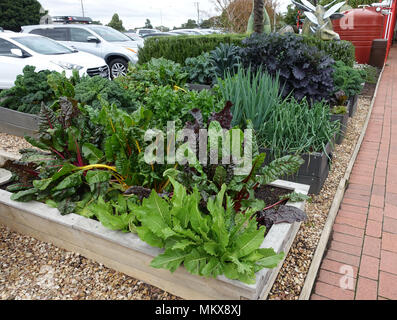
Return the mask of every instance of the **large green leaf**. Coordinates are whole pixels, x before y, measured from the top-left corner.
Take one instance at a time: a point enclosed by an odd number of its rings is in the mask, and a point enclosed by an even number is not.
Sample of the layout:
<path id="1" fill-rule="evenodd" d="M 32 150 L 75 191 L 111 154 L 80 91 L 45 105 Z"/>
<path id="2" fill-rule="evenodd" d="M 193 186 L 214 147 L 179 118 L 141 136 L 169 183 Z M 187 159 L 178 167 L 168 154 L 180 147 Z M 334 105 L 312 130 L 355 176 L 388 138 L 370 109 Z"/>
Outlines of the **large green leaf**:
<path id="1" fill-rule="evenodd" d="M 89 163 L 92 164 L 97 164 L 101 162 L 101 161 L 104 157 L 104 153 L 99 149 L 97 147 L 90 143 L 85 143 L 82 148 L 82 152 L 85 159 L 88 159 Z"/>
<path id="2" fill-rule="evenodd" d="M 60 191 L 62 190 L 80 186 L 82 183 L 82 176 L 83 172 L 81 171 L 74 173 L 69 176 L 68 176 L 63 180 L 55 187 L 51 190 L 54 191 Z"/>
<path id="3" fill-rule="evenodd" d="M 190 254 L 190 252 L 186 252 L 179 250 L 175 250 L 167 249 L 164 253 L 159 255 L 153 259 L 150 265 L 155 268 L 162 268 L 170 270 L 173 274 L 176 270 L 182 263 Z"/>

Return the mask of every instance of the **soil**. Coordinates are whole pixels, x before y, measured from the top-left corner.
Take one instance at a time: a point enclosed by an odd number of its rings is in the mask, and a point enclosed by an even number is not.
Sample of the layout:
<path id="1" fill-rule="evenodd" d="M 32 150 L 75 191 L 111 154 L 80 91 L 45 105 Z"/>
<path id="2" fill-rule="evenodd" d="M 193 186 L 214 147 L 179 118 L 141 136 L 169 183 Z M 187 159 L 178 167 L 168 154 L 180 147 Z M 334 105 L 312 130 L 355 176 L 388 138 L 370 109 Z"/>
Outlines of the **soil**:
<path id="1" fill-rule="evenodd" d="M 4 169 L 8 170 L 17 175 L 18 179 L 17 182 L 26 185 L 33 185 L 33 181 L 38 177 L 30 172 L 34 171 L 35 167 L 32 165 L 23 165 L 10 161 L 6 161 L 4 165 L 3 166 Z M 5 190 L 7 189 L 7 187 L 12 185 L 16 183 L 16 182 L 17 181 L 13 180 L 1 186 L 0 185 L 0 189 Z"/>
<path id="2" fill-rule="evenodd" d="M 255 190 L 255 198 L 265 201 L 266 206 L 269 206 L 274 204 L 280 201 L 280 197 L 289 194 L 293 191 L 286 189 L 269 186 L 260 186 L 259 188 Z"/>

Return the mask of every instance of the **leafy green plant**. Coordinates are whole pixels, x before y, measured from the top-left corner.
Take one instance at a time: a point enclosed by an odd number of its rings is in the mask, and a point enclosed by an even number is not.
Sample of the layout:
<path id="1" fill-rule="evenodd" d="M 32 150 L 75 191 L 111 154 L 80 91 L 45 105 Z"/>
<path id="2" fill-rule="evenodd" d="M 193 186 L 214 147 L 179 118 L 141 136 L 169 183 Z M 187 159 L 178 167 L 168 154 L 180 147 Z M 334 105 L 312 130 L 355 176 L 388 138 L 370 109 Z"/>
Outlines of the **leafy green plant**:
<path id="1" fill-rule="evenodd" d="M 168 167 L 150 166 L 145 163 L 143 150 L 147 145 L 142 136 L 152 115 L 150 111 L 141 108 L 130 115 L 114 105 L 110 106 L 105 104 L 101 110 L 86 106 L 75 105 L 66 98 L 61 98 L 59 104 L 60 108 L 55 111 L 43 104 L 40 116 L 40 127 L 38 139 L 24 137 L 34 146 L 50 153 L 42 155 L 42 151 L 32 150 L 23 155 L 22 162 L 26 164 L 34 164 L 35 179 L 32 186 L 30 185 L 11 196 L 14 201 L 28 201 L 34 199 L 41 201 L 49 201 L 60 210 L 63 215 L 73 212 L 85 215 L 88 204 L 102 196 L 105 200 L 111 200 L 113 195 L 122 193 L 130 186 L 134 185 L 155 187 L 161 185 L 164 179 L 160 173 Z"/>
<path id="2" fill-rule="evenodd" d="M 339 122 L 329 122 L 331 111 L 329 106 L 323 102 L 314 103 L 310 109 L 306 100 L 299 102 L 294 99 L 290 99 L 275 107 L 269 119 L 264 126 L 263 135 L 259 142 L 260 147 L 269 148 L 272 152 L 274 157 L 279 157 L 284 154 L 297 154 L 317 152 L 322 152 L 325 148 L 328 142 L 330 142 L 339 130 Z"/>
<path id="3" fill-rule="evenodd" d="M 210 60 L 215 69 L 216 75 L 221 78 L 225 77 L 226 73 L 232 74 L 236 73 L 240 63 L 240 57 L 239 55 L 240 47 L 236 46 L 232 44 L 226 44 L 222 43 L 216 48 L 210 52 Z"/>
<path id="4" fill-rule="evenodd" d="M 247 70 L 239 67 L 236 75 L 234 76 L 228 73 L 223 81 L 218 81 L 220 91 L 224 99 L 233 102 L 232 112 L 233 118 L 232 126 L 246 127 L 247 121 L 251 121 L 253 127 L 256 131 L 257 136 L 261 136 L 264 124 L 275 107 L 282 102 L 281 91 L 278 74 L 274 79 L 268 73 L 259 71 L 254 75 L 249 67 Z"/>
<path id="5" fill-rule="evenodd" d="M 18 75 L 15 82 L 15 86 L 7 90 L 0 91 L 0 107 L 8 108 L 14 110 L 26 113 L 36 114 L 40 112 L 42 102 L 51 104 L 56 99 L 53 91 L 47 81 L 47 76 L 51 74 L 51 72 L 47 70 L 38 72 L 35 72 L 35 66 L 26 66 L 23 70 L 23 75 Z"/>
<path id="6" fill-rule="evenodd" d="M 175 121 L 176 129 L 182 129 L 186 122 L 194 120 L 190 112 L 190 111 L 196 108 L 200 108 L 203 113 L 203 117 L 206 121 L 212 112 L 216 112 L 222 109 L 225 103 L 215 95 L 206 90 L 199 92 L 195 91 L 177 90 L 174 89 L 169 86 L 153 86 L 148 89 L 142 102 L 145 107 L 153 112 L 157 116 L 152 118 L 151 123 L 151 127 L 155 127 L 162 130 L 167 127 L 167 121 Z"/>
<path id="7" fill-rule="evenodd" d="M 142 206 L 137 206 L 135 210 L 138 220 L 142 224 L 135 228 L 141 239 L 153 246 L 164 248 L 165 252 L 159 255 L 150 263 L 153 268 L 164 268 L 174 272 L 182 263 L 189 273 L 202 276 L 215 278 L 223 274 L 230 279 L 237 280 L 253 285 L 256 281 L 255 273 L 264 268 L 275 268 L 285 255 L 282 253 L 276 254 L 273 249 L 261 249 L 265 231 L 264 227 L 257 227 L 256 220 L 249 217 L 256 212 L 250 209 L 243 215 L 235 215 L 231 198 L 225 194 L 227 185 L 222 186 L 215 199 L 208 199 L 207 209 L 210 214 L 206 215 L 199 211 L 200 195 L 196 187 L 190 195 L 184 186 L 170 178 L 174 188 L 172 199 L 163 199 L 153 191 L 149 198 L 143 200 Z"/>
<path id="8" fill-rule="evenodd" d="M 371 84 L 375 84 L 377 83 L 378 75 L 378 70 L 376 67 L 369 65 L 358 65 L 358 69 L 360 69 L 364 71 L 365 73 L 365 82 Z"/>
<path id="9" fill-rule="evenodd" d="M 307 35 L 302 35 L 303 41 L 308 45 L 313 46 L 320 50 L 324 52 L 331 57 L 336 61 L 340 61 L 344 62 L 348 66 L 353 67 L 354 63 L 356 62 L 355 57 L 355 49 L 354 45 L 350 42 L 345 40 L 335 41 L 328 41 L 320 39 L 320 38 Z"/>
<path id="10" fill-rule="evenodd" d="M 284 87 L 283 93 L 285 97 L 290 93 L 296 100 L 300 101 L 305 97 L 310 104 L 315 101 L 328 100 L 334 91 L 333 79 L 332 77 L 334 60 L 324 53 L 316 48 L 305 44 L 302 38 L 290 33 L 282 35 L 277 33 L 261 34 L 263 35 L 254 34 L 242 42 L 244 46 L 241 51 L 242 62 L 246 68 L 251 67 L 254 72 L 260 69 L 266 70 L 272 77 L 279 73 L 280 82 Z"/>
<path id="11" fill-rule="evenodd" d="M 215 76 L 215 68 L 210 60 L 210 53 L 206 52 L 197 57 L 189 58 L 185 59 L 185 71 L 189 74 L 189 83 L 194 83 L 206 85 L 210 85 L 214 82 Z"/>
<path id="12" fill-rule="evenodd" d="M 347 109 L 346 106 L 336 106 L 331 109 L 332 114 L 345 114 L 347 113 Z"/>
<path id="13" fill-rule="evenodd" d="M 129 91 L 125 90 L 118 82 L 103 78 L 99 76 L 90 77 L 86 76 L 81 79 L 79 83 L 75 87 L 75 99 L 80 102 L 91 106 L 95 108 L 101 108 L 101 100 L 106 100 L 110 104 L 115 104 L 117 107 L 122 108 L 129 112 L 134 112 L 137 108 L 137 103 L 132 95 L 129 94 Z"/>
<path id="14" fill-rule="evenodd" d="M 334 82 L 335 86 L 335 91 L 341 90 L 345 93 L 347 97 L 352 97 L 355 95 L 360 93 L 363 87 L 364 82 L 366 77 L 366 72 L 362 70 L 355 69 L 346 65 L 341 61 L 336 61 L 333 68 L 334 68 L 333 77 Z"/>
<path id="15" fill-rule="evenodd" d="M 145 46 L 139 50 L 138 54 L 139 58 L 139 64 L 143 64 L 148 62 L 153 58 L 165 58 L 181 64 L 184 64 L 187 58 L 197 57 L 203 53 L 212 51 L 222 43 L 228 44 L 241 45 L 241 41 L 247 36 L 240 34 L 215 34 L 217 35 L 193 36 L 177 36 L 167 37 L 149 38 L 145 40 Z"/>

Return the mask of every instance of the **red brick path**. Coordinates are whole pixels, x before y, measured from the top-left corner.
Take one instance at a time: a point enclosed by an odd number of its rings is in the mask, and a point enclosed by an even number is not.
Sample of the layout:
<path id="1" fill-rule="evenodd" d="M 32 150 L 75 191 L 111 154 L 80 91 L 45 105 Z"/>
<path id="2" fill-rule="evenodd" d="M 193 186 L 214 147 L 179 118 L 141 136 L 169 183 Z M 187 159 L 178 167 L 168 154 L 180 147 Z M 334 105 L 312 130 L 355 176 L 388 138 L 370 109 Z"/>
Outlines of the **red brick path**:
<path id="1" fill-rule="evenodd" d="M 316 300 L 322 299 L 351 300 L 397 299 L 397 46 L 391 49 L 388 63 L 383 74 L 366 134 L 351 175 L 348 188 L 345 194 L 335 222 L 329 248 L 322 262 L 316 282 L 313 288 L 311 299 Z"/>

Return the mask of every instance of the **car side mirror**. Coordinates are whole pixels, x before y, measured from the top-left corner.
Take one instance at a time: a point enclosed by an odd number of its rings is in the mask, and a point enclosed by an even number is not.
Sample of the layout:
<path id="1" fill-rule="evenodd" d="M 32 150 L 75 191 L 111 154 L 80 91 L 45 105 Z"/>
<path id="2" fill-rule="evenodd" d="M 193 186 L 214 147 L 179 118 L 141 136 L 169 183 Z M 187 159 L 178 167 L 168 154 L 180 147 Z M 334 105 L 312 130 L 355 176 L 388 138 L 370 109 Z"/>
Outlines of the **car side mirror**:
<path id="1" fill-rule="evenodd" d="M 25 57 L 24 56 L 24 55 L 21 49 L 14 48 L 10 50 L 12 54 L 21 58 Z"/>
<path id="2" fill-rule="evenodd" d="M 99 39 L 94 36 L 88 36 L 87 38 L 87 42 L 92 43 L 100 43 L 101 41 Z"/>

